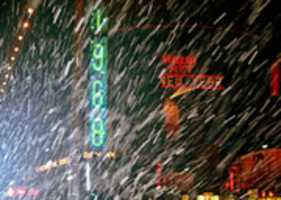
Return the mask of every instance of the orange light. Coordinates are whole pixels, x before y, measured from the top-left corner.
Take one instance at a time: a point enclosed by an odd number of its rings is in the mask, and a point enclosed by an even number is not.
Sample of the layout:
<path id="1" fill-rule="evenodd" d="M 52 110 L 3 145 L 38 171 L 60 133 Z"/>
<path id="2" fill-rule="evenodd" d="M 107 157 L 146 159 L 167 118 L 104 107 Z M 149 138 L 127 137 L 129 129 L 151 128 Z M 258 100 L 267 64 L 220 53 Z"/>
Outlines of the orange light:
<path id="1" fill-rule="evenodd" d="M 11 59 L 11 61 L 15 61 L 15 57 L 13 56 L 9 59 Z"/>
<path id="2" fill-rule="evenodd" d="M 66 165 L 68 165 L 70 162 L 70 160 L 67 156 L 66 158 L 60 159 L 58 162 L 59 166 Z"/>
<path id="3" fill-rule="evenodd" d="M 182 200 L 189 200 L 189 196 L 187 195 L 183 195 L 182 198 Z"/>
<path id="4" fill-rule="evenodd" d="M 269 197 L 274 197 L 274 194 L 271 190 L 269 193 Z"/>
<path id="5" fill-rule="evenodd" d="M 34 10 L 33 8 L 28 8 L 27 12 L 31 15 L 33 14 Z"/>
<path id="6" fill-rule="evenodd" d="M 116 154 L 113 152 L 108 152 L 106 155 L 106 157 L 110 158 L 114 158 L 112 159 L 116 158 Z"/>
<path id="7" fill-rule="evenodd" d="M 18 38 L 18 40 L 21 40 L 19 41 L 23 40 L 23 36 L 21 35 L 19 35 Z"/>
<path id="8" fill-rule="evenodd" d="M 28 28 L 29 27 L 29 23 L 28 22 L 24 22 L 23 26 L 24 28 Z"/>
<path id="9" fill-rule="evenodd" d="M 91 159 L 93 156 L 93 152 L 84 152 L 83 154 L 83 158 L 86 159 Z"/>
<path id="10" fill-rule="evenodd" d="M 15 52 L 19 52 L 19 47 L 15 47 L 14 50 Z"/>

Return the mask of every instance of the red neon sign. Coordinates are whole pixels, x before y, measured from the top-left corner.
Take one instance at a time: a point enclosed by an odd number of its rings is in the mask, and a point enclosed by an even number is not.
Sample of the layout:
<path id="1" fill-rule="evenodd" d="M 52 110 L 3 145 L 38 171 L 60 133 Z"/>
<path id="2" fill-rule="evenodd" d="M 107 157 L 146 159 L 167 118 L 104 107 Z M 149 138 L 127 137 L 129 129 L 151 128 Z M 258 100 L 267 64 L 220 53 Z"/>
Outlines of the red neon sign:
<path id="1" fill-rule="evenodd" d="M 178 71 L 179 72 L 186 72 L 191 73 L 193 69 L 197 63 L 197 57 L 191 54 L 192 55 L 184 56 L 177 56 L 166 54 L 162 56 L 162 62 L 165 64 L 171 65 L 169 67 L 169 71 L 172 72 Z"/>
<path id="2" fill-rule="evenodd" d="M 23 196 L 31 197 L 35 197 L 39 196 L 40 192 L 40 190 L 34 188 L 20 187 L 11 187 L 7 190 L 6 195 L 6 196 L 11 197 L 25 197 Z"/>
<path id="3" fill-rule="evenodd" d="M 167 72 L 161 76 L 161 88 L 169 88 L 176 89 L 184 87 L 184 88 L 188 88 L 191 90 L 223 90 L 222 82 L 225 76 L 217 74 L 216 75 L 202 74 L 191 74 L 196 65 L 198 61 L 196 56 L 191 54 L 186 56 L 177 56 L 166 54 L 162 58 L 163 63 L 168 65 Z"/>
<path id="4" fill-rule="evenodd" d="M 230 168 L 228 174 L 229 172 L 229 182 L 226 182 L 225 184 L 225 188 L 229 190 L 230 192 L 235 193 L 240 193 L 241 189 L 243 190 L 248 188 L 249 187 L 245 184 L 241 182 L 240 178 L 237 178 L 237 177 L 241 171 L 239 166 L 235 165 Z"/>
<path id="5" fill-rule="evenodd" d="M 279 96 L 280 92 L 279 93 L 280 89 L 280 75 L 281 77 L 280 66 L 281 58 L 279 59 L 272 65 L 271 72 L 271 95 L 274 96 Z"/>
<path id="6" fill-rule="evenodd" d="M 157 187 L 161 188 L 161 181 L 162 169 L 162 165 L 160 161 L 158 161 L 156 165 L 156 176 L 157 174 L 156 183 Z"/>

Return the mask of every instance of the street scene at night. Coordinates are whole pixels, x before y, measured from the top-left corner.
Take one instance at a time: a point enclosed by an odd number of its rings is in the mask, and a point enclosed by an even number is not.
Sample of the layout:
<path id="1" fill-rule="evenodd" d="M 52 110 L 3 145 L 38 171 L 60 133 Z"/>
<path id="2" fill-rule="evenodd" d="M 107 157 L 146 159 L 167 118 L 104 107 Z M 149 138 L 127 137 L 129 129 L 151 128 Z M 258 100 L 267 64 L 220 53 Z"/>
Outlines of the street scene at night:
<path id="1" fill-rule="evenodd" d="M 42 0 L 0 0 L 0 200 L 218 200 L 281 200 L 281 8 L 276 0 Z"/>

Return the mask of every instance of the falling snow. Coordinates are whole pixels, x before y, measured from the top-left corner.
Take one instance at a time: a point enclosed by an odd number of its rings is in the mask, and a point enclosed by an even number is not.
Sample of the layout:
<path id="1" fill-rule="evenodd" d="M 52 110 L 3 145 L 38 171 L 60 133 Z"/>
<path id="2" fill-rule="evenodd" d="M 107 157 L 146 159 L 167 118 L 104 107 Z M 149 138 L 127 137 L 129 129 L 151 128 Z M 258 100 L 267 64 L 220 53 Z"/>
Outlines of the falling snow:
<path id="1" fill-rule="evenodd" d="M 40 0 L 19 1 L 13 0 L 3 0 L 0 4 L 0 85 L 5 90 L 0 97 L 0 168 L 1 172 L 0 199 L 9 199 L 6 192 L 11 188 L 21 188 L 27 200 L 40 191 L 36 199 L 45 200 L 95 199 L 100 200 L 180 199 L 186 193 L 192 200 L 198 195 L 208 191 L 222 196 L 232 193 L 225 186 L 229 179 L 229 169 L 236 163 L 240 164 L 255 152 L 266 152 L 256 156 L 256 168 L 251 171 L 251 177 L 241 173 L 240 177 L 242 181 L 253 184 L 249 188 L 258 188 L 265 191 L 273 191 L 281 195 L 281 172 L 281 153 L 276 157 L 272 150 L 281 151 L 281 109 L 280 96 L 273 96 L 271 92 L 271 66 L 280 52 L 280 12 L 274 2 L 270 0 L 231 1 L 223 0 L 201 0 L 197 1 L 163 0 L 140 1 L 135 0 L 111 1 L 100 1 L 95 4 L 85 1 L 82 14 L 78 21 L 75 16 L 78 8 L 78 1 Z M 109 135 L 106 151 L 115 153 L 115 158 L 109 158 L 104 151 L 90 159 L 83 158 L 83 152 L 91 150 L 88 144 L 89 79 L 91 58 L 90 46 L 93 35 L 98 34 L 101 30 L 91 33 L 90 26 L 91 14 L 96 8 L 105 8 L 108 43 L 108 83 Z M 168 65 L 161 61 L 164 54 L 179 56 L 195 55 L 199 59 L 191 74 L 223 75 L 223 90 L 199 90 L 193 89 L 177 94 L 175 90 L 161 87 L 161 77 L 168 72 Z M 25 35 L 21 45 L 16 42 L 27 5 L 36 10 L 31 19 L 32 25 Z M 20 49 L 9 78 L 5 78 L 10 61 L 11 49 L 18 44 Z M 177 108 L 164 109 L 165 102 L 169 99 L 174 102 Z M 50 170 L 38 172 L 38 166 L 51 166 Z M 241 188 L 241 192 L 233 194 L 238 198 L 246 194 L 246 189 Z M 156 165 L 161 162 L 161 174 L 157 174 Z M 63 163 L 62 158 L 70 158 L 70 164 Z M 272 161 L 261 161 L 265 155 Z M 174 119 L 167 122 L 167 115 Z M 272 163 L 279 168 L 271 169 Z M 86 164 L 90 167 L 86 173 Z M 156 184 L 160 179 L 161 185 Z"/>

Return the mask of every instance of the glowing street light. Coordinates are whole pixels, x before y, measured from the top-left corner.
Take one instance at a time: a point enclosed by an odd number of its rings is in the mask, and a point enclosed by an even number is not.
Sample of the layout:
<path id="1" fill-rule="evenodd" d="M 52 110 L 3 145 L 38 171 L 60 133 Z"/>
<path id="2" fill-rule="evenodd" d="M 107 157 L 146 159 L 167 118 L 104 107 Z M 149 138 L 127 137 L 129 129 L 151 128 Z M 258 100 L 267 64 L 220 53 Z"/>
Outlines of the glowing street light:
<path id="1" fill-rule="evenodd" d="M 21 35 L 19 35 L 18 38 L 19 41 L 23 40 L 23 36 Z"/>
<path id="2" fill-rule="evenodd" d="M 14 50 L 14 52 L 19 52 L 19 47 L 15 47 Z"/>
<path id="3" fill-rule="evenodd" d="M 9 65 L 8 64 L 7 70 L 12 70 L 12 67 Z"/>
<path id="4" fill-rule="evenodd" d="M 28 22 L 24 22 L 23 26 L 24 28 L 28 28 L 29 27 L 29 23 Z"/>
<path id="5" fill-rule="evenodd" d="M 32 15 L 34 13 L 34 9 L 32 8 L 28 8 L 27 10 L 28 14 Z"/>

